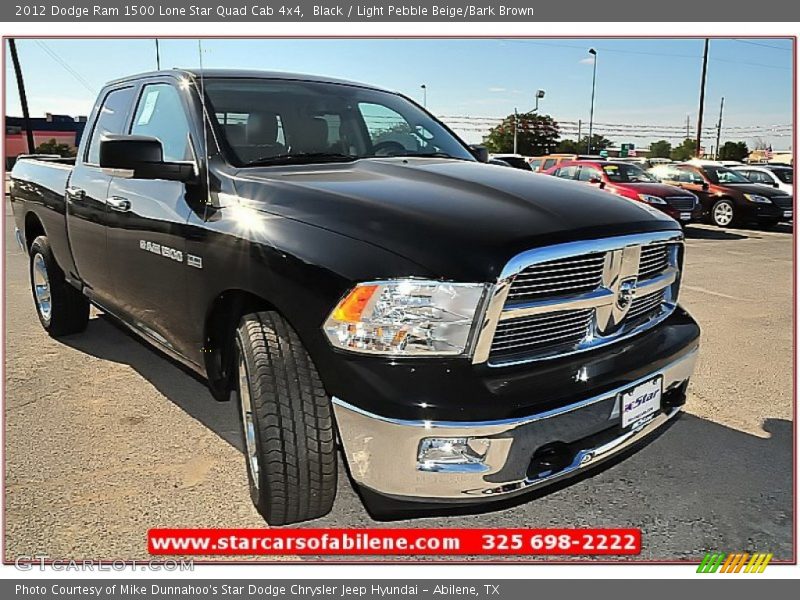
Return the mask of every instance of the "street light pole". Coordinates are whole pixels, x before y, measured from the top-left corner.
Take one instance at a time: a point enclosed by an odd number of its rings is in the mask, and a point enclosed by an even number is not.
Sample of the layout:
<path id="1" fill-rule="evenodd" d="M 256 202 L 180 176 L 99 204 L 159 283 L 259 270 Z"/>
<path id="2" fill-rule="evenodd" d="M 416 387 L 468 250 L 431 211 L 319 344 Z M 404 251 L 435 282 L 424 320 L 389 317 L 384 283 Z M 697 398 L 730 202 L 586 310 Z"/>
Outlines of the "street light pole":
<path id="1" fill-rule="evenodd" d="M 697 134 L 695 146 L 695 153 L 698 158 L 700 158 L 701 151 L 703 118 L 705 97 L 707 74 L 707 70 L 709 51 L 709 39 L 705 38 L 704 51 L 702 67 L 699 107 L 698 115 Z"/>
<path id="2" fill-rule="evenodd" d="M 423 93 L 423 107 L 427 108 L 427 88 L 426 84 L 423 84 L 419 87 L 422 89 Z"/>
<path id="3" fill-rule="evenodd" d="M 719 118 L 717 126 L 716 149 L 716 154 L 714 154 L 715 159 L 719 159 L 720 149 L 721 131 L 723 115 L 724 103 L 724 96 L 721 99 L 720 107 Z"/>
<path id="4" fill-rule="evenodd" d="M 515 106 L 514 113 L 514 126 L 513 149 L 513 153 L 517 155 L 518 147 L 518 112 Z"/>
<path id="5" fill-rule="evenodd" d="M 587 144 L 587 154 L 591 154 L 591 149 L 593 130 L 593 118 L 595 98 L 596 81 L 597 51 L 593 48 L 589 48 L 589 54 L 593 56 L 593 74 L 592 83 L 591 102 L 590 111 L 589 132 Z"/>

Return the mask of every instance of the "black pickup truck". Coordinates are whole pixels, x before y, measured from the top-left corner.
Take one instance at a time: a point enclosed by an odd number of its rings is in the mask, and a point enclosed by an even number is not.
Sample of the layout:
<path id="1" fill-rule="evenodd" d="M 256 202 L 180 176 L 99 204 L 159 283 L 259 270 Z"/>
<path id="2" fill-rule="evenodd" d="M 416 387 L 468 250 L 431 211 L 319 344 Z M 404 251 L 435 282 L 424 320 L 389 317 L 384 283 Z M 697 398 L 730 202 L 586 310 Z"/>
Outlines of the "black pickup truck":
<path id="1" fill-rule="evenodd" d="M 19 159 L 12 170 L 10 193 L 19 240 L 29 254 L 31 284 L 40 322 L 52 336 L 76 334 L 87 328 L 90 302 L 207 380 L 214 398 L 239 402 L 252 499 L 269 524 L 284 524 L 316 518 L 330 511 L 336 492 L 338 447 L 348 472 L 374 515 L 412 506 L 486 502 L 522 493 L 583 471 L 653 434 L 681 410 L 697 353 L 700 328 L 678 304 L 684 243 L 679 223 L 648 207 L 569 181 L 486 164 L 486 149 L 469 146 L 409 98 L 370 86 L 309 76 L 263 72 L 177 70 L 136 75 L 109 83 L 100 93 L 75 160 Z"/>

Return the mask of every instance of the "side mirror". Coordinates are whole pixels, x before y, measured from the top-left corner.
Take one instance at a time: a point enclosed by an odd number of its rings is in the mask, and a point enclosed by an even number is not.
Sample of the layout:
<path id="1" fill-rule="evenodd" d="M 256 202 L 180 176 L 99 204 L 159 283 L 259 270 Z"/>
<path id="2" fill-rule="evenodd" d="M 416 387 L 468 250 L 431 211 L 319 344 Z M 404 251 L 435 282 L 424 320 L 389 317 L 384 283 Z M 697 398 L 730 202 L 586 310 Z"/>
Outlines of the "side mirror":
<path id="1" fill-rule="evenodd" d="M 772 185 L 772 187 L 777 188 L 779 188 L 779 183 L 777 182 L 773 182 Z"/>
<path id="2" fill-rule="evenodd" d="M 489 153 L 486 147 L 481 145 L 471 145 L 470 150 L 473 155 L 479 162 L 486 163 L 489 161 Z"/>
<path id="3" fill-rule="evenodd" d="M 163 157 L 163 147 L 161 142 L 156 138 L 148 136 L 130 135 L 107 135 L 100 141 L 99 162 L 101 168 L 116 169 L 132 171 L 132 177 L 138 179 L 158 179 L 175 181 L 190 182 L 195 178 L 195 172 L 193 164 L 182 162 L 164 162 Z"/>
<path id="4" fill-rule="evenodd" d="M 709 185 L 707 182 L 703 181 L 701 185 L 701 186 L 704 191 L 708 190 L 710 186 Z"/>
<path id="5" fill-rule="evenodd" d="M 589 183 L 597 185 L 598 184 L 603 184 L 603 182 L 601 178 L 594 176 L 589 179 Z"/>

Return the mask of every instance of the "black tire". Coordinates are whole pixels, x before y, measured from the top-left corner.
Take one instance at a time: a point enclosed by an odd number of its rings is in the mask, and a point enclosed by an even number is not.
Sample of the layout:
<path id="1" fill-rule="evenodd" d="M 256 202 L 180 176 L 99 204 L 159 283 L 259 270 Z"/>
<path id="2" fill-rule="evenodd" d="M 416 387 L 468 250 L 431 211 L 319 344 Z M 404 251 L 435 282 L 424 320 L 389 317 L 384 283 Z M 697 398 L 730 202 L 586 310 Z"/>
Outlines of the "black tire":
<path id="1" fill-rule="evenodd" d="M 48 240 L 45 236 L 39 236 L 33 241 L 29 253 L 29 275 L 36 312 L 43 327 L 51 336 L 56 337 L 79 333 L 85 330 L 88 324 L 90 304 L 81 292 L 66 282 L 63 272 L 54 259 Z M 45 281 L 50 290 L 47 295 L 47 289 L 42 287 L 41 283 Z M 43 300 L 49 296 L 49 304 Z M 37 286 L 41 295 L 37 297 Z"/>
<path id="2" fill-rule="evenodd" d="M 710 216 L 711 222 L 718 227 L 732 227 L 738 225 L 739 221 L 735 205 L 730 199 L 720 199 L 713 205 Z"/>
<path id="3" fill-rule="evenodd" d="M 237 360 L 237 389 L 251 497 L 258 511 L 270 525 L 282 525 L 304 521 L 324 516 L 331 510 L 336 493 L 337 468 L 334 423 L 331 404 L 311 359 L 296 333 L 284 318 L 272 311 L 244 315 L 236 332 Z M 247 443 L 247 405 L 249 400 L 253 443 Z M 251 458 L 251 448 L 257 459 L 256 465 Z"/>

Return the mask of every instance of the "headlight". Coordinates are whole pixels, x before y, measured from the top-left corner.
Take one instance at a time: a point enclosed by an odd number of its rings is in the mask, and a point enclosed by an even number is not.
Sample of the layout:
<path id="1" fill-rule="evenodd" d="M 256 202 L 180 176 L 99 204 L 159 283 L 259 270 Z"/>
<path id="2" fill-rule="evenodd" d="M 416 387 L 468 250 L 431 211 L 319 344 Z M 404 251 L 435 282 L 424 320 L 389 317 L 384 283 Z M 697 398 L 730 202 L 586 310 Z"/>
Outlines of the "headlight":
<path id="1" fill-rule="evenodd" d="M 362 283 L 355 286 L 337 305 L 324 324 L 324 332 L 335 347 L 356 352 L 403 356 L 424 355 L 460 355 L 468 349 L 477 310 L 487 287 L 483 284 L 468 284 L 408 279 Z"/>
<path id="2" fill-rule="evenodd" d="M 666 205 L 667 203 L 665 200 L 659 197 L 646 194 L 639 194 L 639 198 L 644 202 L 649 204 L 653 204 Z"/>
<path id="3" fill-rule="evenodd" d="M 772 202 L 768 198 L 760 195 L 752 194 L 743 194 L 749 201 L 757 203 L 762 203 L 769 204 Z"/>

